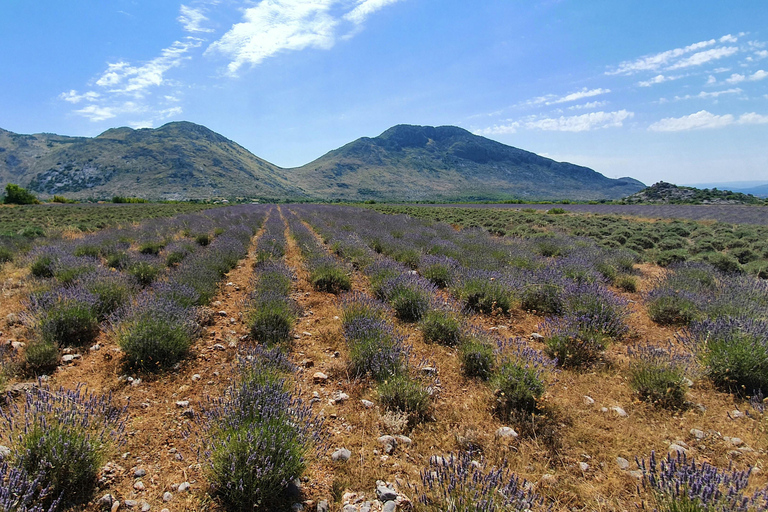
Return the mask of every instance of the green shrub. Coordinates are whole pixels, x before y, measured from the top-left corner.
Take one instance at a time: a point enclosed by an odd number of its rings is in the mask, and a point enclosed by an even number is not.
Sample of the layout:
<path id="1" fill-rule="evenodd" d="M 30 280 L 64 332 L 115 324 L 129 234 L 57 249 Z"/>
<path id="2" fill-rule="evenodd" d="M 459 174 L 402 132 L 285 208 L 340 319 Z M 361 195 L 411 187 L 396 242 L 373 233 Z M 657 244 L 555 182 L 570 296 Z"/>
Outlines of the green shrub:
<path id="1" fill-rule="evenodd" d="M 0 264 L 1 264 L 12 261 L 14 256 L 14 254 L 9 248 L 5 247 L 0 247 Z"/>
<path id="2" fill-rule="evenodd" d="M 428 343 L 436 343 L 447 346 L 455 346 L 460 343 L 462 336 L 462 323 L 460 317 L 453 312 L 444 310 L 429 310 L 421 319 L 419 325 L 421 329 L 424 341 Z"/>
<path id="3" fill-rule="evenodd" d="M 118 315 L 120 319 L 112 326 L 116 341 L 125 354 L 125 359 L 128 366 L 148 371 L 155 371 L 171 367 L 186 357 L 192 344 L 198 333 L 198 326 L 195 321 L 194 312 L 190 309 L 182 307 L 169 300 L 144 295 L 135 303 L 128 306 Z"/>
<path id="4" fill-rule="evenodd" d="M 485 380 L 489 379 L 495 367 L 495 357 L 494 348 L 488 341 L 475 337 L 470 337 L 460 345 L 460 358 L 462 370 L 465 375 L 469 377 L 476 377 Z"/>
<path id="5" fill-rule="evenodd" d="M 538 314 L 543 315 L 557 315 L 562 313 L 564 306 L 562 296 L 562 289 L 555 284 L 545 283 L 528 285 L 521 293 L 521 308 L 527 311 L 534 311 Z"/>
<path id="6" fill-rule="evenodd" d="M 209 245 L 211 241 L 211 236 L 207 233 L 202 233 L 195 236 L 195 240 L 197 244 L 204 247 Z"/>
<path id="7" fill-rule="evenodd" d="M 470 278 L 464 279 L 455 285 L 452 291 L 465 308 L 485 314 L 496 314 L 498 313 L 507 314 L 512 307 L 512 293 L 506 286 L 492 278 L 478 277 L 480 278 Z"/>
<path id="8" fill-rule="evenodd" d="M 139 261 L 130 262 L 126 270 L 128 274 L 134 276 L 141 286 L 147 286 L 153 282 L 157 278 L 161 271 L 161 267 L 157 264 L 152 262 L 144 261 L 139 260 Z"/>
<path id="9" fill-rule="evenodd" d="M 614 285 L 618 288 L 624 291 L 628 292 L 633 293 L 637 291 L 637 281 L 636 277 L 630 275 L 624 274 L 619 274 L 614 281 Z"/>
<path id="10" fill-rule="evenodd" d="M 26 365 L 31 374 L 49 374 L 53 372 L 59 364 L 59 348 L 53 343 L 39 340 L 31 343 L 27 346 L 24 356 Z"/>
<path id="11" fill-rule="evenodd" d="M 24 205 L 31 204 L 39 204 L 39 202 L 35 196 L 27 190 L 15 184 L 8 183 L 5 188 L 5 193 L 4 204 L 11 204 Z"/>
<path id="12" fill-rule="evenodd" d="M 452 273 L 450 267 L 444 263 L 432 263 L 421 268 L 421 275 L 439 288 L 446 288 L 452 281 Z"/>
<path id="13" fill-rule="evenodd" d="M 688 258 L 688 253 L 683 249 L 674 249 L 670 250 L 666 250 L 662 251 L 657 255 L 656 259 L 656 263 L 661 266 L 664 267 L 668 266 L 674 263 L 685 262 Z"/>
<path id="14" fill-rule="evenodd" d="M 578 368 L 590 365 L 599 359 L 605 350 L 609 341 L 607 337 L 597 329 L 592 328 L 582 320 L 564 319 L 566 320 L 551 320 L 544 324 L 546 352 L 548 356 L 556 360 L 558 365 L 567 368 Z"/>
<path id="15" fill-rule="evenodd" d="M 566 212 L 566 210 L 562 208 L 552 208 L 546 211 L 547 214 L 552 214 L 556 215 L 565 214 Z"/>
<path id="16" fill-rule="evenodd" d="M 743 270 L 738 260 L 732 256 L 721 253 L 714 253 L 706 259 L 713 266 L 722 272 L 727 273 L 741 273 Z"/>
<path id="17" fill-rule="evenodd" d="M 749 396 L 755 392 L 768 390 L 768 346 L 766 338 L 748 333 L 735 330 L 726 336 L 711 335 L 706 344 L 707 348 L 702 357 L 704 365 L 710 378 L 717 387 L 739 394 Z"/>
<path id="18" fill-rule="evenodd" d="M 491 378 L 491 385 L 495 389 L 496 401 L 496 413 L 502 418 L 508 418 L 512 413 L 519 412 L 533 413 L 538 409 L 538 401 L 545 392 L 545 384 L 534 367 L 515 361 L 507 361 L 502 364 Z"/>
<path id="19" fill-rule="evenodd" d="M 130 258 L 127 253 L 120 251 L 109 254 L 106 257 L 106 263 L 109 268 L 114 268 L 118 270 L 121 270 L 129 266 L 130 262 Z"/>
<path id="20" fill-rule="evenodd" d="M 54 274 L 54 265 L 55 261 L 53 257 L 49 255 L 40 255 L 34 259 L 30 266 L 30 271 L 33 276 L 40 278 L 51 278 Z"/>
<path id="21" fill-rule="evenodd" d="M 639 395 L 641 400 L 666 408 L 680 408 L 684 407 L 687 388 L 685 373 L 685 362 L 680 358 L 674 358 L 670 353 L 654 347 L 645 347 L 635 354 L 629 369 L 629 384 L 632 390 Z"/>
<path id="22" fill-rule="evenodd" d="M 310 273 L 310 280 L 312 285 L 316 290 L 335 294 L 351 290 L 351 278 L 346 272 L 344 268 L 331 264 L 324 264 L 313 267 Z"/>
<path id="23" fill-rule="evenodd" d="M 43 474 L 40 484 L 49 489 L 48 504 L 55 497 L 62 496 L 64 503 L 73 505 L 87 502 L 93 492 L 101 462 L 103 458 L 100 447 L 93 442 L 86 432 L 74 425 L 61 425 L 54 421 L 44 426 L 37 424 L 25 432 L 21 441 L 21 453 L 18 465 L 31 475 Z"/>
<path id="24" fill-rule="evenodd" d="M 164 248 L 166 244 L 160 241 L 147 241 L 140 244 L 138 249 L 139 253 L 147 255 L 158 255 L 160 251 Z"/>
<path id="25" fill-rule="evenodd" d="M 285 343 L 291 339 L 291 332 L 293 328 L 295 320 L 295 315 L 290 305 L 287 300 L 274 299 L 260 302 L 252 309 L 246 313 L 246 322 L 249 327 L 251 337 L 255 340 L 269 345 L 274 344 Z"/>
<path id="26" fill-rule="evenodd" d="M 650 317 L 654 322 L 663 325 L 686 325 L 690 323 L 701 316 L 701 311 L 694 301 L 685 294 L 680 293 L 655 296 L 647 302 L 647 310 Z"/>
<path id="27" fill-rule="evenodd" d="M 429 293 L 424 289 L 414 286 L 400 286 L 389 296 L 389 302 L 394 311 L 397 318 L 405 322 L 414 322 L 419 321 L 429 308 L 431 298 Z"/>
<path id="28" fill-rule="evenodd" d="M 763 279 L 768 279 L 768 262 L 764 261 L 754 261 L 744 266 L 744 271 L 758 278 Z"/>
<path id="29" fill-rule="evenodd" d="M 80 347 L 89 346 L 94 343 L 100 332 L 99 321 L 94 301 L 82 300 L 76 297 L 62 297 L 57 300 L 46 309 L 38 313 L 37 322 L 38 331 L 43 341 L 60 347 L 76 346 Z"/>
<path id="30" fill-rule="evenodd" d="M 430 395 L 427 389 L 419 382 L 413 379 L 406 374 L 399 374 L 391 377 L 380 384 L 378 388 L 379 399 L 382 404 L 387 410 L 403 412 L 408 415 L 410 424 L 414 424 L 426 418 L 430 405 Z"/>

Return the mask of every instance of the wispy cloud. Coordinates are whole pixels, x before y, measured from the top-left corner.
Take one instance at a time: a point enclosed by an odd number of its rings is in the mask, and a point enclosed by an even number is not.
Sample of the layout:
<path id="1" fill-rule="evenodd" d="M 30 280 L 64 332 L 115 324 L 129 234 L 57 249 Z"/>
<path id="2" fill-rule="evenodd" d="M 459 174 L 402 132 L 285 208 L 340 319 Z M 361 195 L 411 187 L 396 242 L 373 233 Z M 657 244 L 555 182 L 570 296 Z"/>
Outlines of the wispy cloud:
<path id="1" fill-rule="evenodd" d="M 548 105 L 546 106 L 565 103 L 579 100 L 604 94 L 611 93 L 610 89 L 597 88 L 593 89 L 583 88 L 581 90 L 561 96 L 551 94 L 534 98 L 525 102 L 524 105 Z"/>
<path id="2" fill-rule="evenodd" d="M 729 46 L 729 47 L 716 48 L 696 53 L 690 56 L 680 60 L 666 69 L 673 70 L 702 65 L 709 62 L 734 55 L 739 51 L 738 47 Z"/>
<path id="3" fill-rule="evenodd" d="M 625 110 L 610 112 L 602 111 L 573 116 L 561 116 L 556 118 L 548 117 L 533 117 L 520 121 L 511 121 L 476 131 L 475 133 L 482 135 L 499 135 L 515 133 L 520 129 L 550 131 L 575 132 L 584 132 L 598 129 L 622 127 L 624 122 L 633 117 L 635 113 Z"/>
<path id="4" fill-rule="evenodd" d="M 671 76 L 667 75 L 659 74 L 648 80 L 638 82 L 637 85 L 641 87 L 650 87 L 654 85 L 671 81 L 678 80 L 684 77 L 681 75 Z"/>
<path id="5" fill-rule="evenodd" d="M 265 59 L 285 51 L 297 51 L 309 48 L 328 50 L 334 46 L 344 25 L 350 27 L 353 33 L 374 13 L 389 5 L 396 3 L 399 0 L 357 0 L 351 4 L 349 0 L 263 0 L 256 5 L 244 10 L 242 21 L 234 25 L 220 38 L 208 47 L 206 54 L 220 53 L 230 59 L 227 69 L 230 75 L 236 75 L 245 64 L 257 65 Z"/>
<path id="6" fill-rule="evenodd" d="M 208 19 L 204 14 L 202 8 L 195 8 L 182 4 L 180 8 L 180 14 L 177 19 L 183 26 L 185 31 L 192 33 L 211 33 L 215 31 L 213 29 L 202 26 Z"/>
<path id="7" fill-rule="evenodd" d="M 736 124 L 768 124 L 768 116 L 758 114 L 753 112 L 743 114 L 737 118 L 733 114 L 716 115 L 704 110 L 700 111 L 686 116 L 675 118 L 665 118 L 649 126 L 649 131 L 666 132 L 671 132 L 710 129 L 720 128 Z"/>
<path id="8" fill-rule="evenodd" d="M 59 99 L 75 104 L 79 103 L 83 101 L 96 101 L 100 96 L 100 94 L 94 91 L 89 91 L 82 94 L 78 94 L 76 90 L 71 90 L 68 92 L 62 93 L 59 95 Z"/>
<path id="9" fill-rule="evenodd" d="M 739 94 L 743 92 L 741 88 L 732 88 L 724 90 L 716 91 L 710 91 L 712 92 L 703 91 L 695 95 L 676 96 L 675 100 L 704 99 L 715 99 L 723 95 Z"/>
<path id="10" fill-rule="evenodd" d="M 583 104 L 573 105 L 568 107 L 568 110 L 585 110 L 599 108 L 605 106 L 610 102 L 606 101 L 594 101 L 592 102 L 588 102 Z"/>

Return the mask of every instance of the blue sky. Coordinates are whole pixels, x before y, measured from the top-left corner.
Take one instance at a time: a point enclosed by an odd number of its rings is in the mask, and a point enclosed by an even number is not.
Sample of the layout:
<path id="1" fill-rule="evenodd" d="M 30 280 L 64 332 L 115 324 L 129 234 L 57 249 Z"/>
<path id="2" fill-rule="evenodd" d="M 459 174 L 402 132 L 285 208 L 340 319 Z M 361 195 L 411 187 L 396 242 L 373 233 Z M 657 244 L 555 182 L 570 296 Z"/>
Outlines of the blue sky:
<path id="1" fill-rule="evenodd" d="M 763 0 L 718 1 L 514 0 L 191 0 L 179 1 L 121 0 L 4 0 L 0 4 L 0 127 L 14 132 L 94 136 L 113 126 L 156 127 L 170 121 L 187 120 L 208 126 L 265 159 L 284 167 L 304 164 L 360 136 L 375 136 L 394 124 L 457 125 L 484 136 L 553 158 L 589 166 L 610 177 L 631 176 L 649 184 L 661 180 L 682 184 L 747 180 L 768 180 L 768 4 Z"/>

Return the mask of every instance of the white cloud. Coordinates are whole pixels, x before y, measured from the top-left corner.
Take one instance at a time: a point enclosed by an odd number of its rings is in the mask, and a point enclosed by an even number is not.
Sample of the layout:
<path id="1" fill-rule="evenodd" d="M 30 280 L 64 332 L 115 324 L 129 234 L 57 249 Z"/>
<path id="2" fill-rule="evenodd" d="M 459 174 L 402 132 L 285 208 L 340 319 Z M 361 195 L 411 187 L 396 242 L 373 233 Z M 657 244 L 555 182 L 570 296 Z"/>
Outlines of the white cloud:
<path id="1" fill-rule="evenodd" d="M 501 135 L 512 134 L 516 133 L 518 129 L 521 126 L 519 122 L 515 121 L 507 124 L 497 125 L 488 128 L 477 130 L 474 133 L 477 135 Z"/>
<path id="2" fill-rule="evenodd" d="M 230 75 L 235 75 L 245 64 L 256 65 L 265 59 L 284 51 L 297 51 L 309 48 L 328 50 L 333 47 L 338 37 L 340 27 L 351 25 L 353 30 L 342 37 L 348 39 L 360 30 L 363 23 L 374 13 L 401 0 L 261 0 L 255 5 L 244 10 L 243 21 L 232 26 L 221 38 L 210 45 L 206 53 L 220 53 L 230 59 L 227 69 Z"/>
<path id="3" fill-rule="evenodd" d="M 768 124 L 768 115 L 761 115 L 753 112 L 751 113 L 746 113 L 740 116 L 738 122 L 740 124 Z"/>
<path id="4" fill-rule="evenodd" d="M 716 84 L 717 80 L 713 75 L 709 75 L 706 84 L 708 85 Z"/>
<path id="5" fill-rule="evenodd" d="M 737 118 L 730 114 L 720 115 L 716 115 L 704 110 L 696 113 L 677 118 L 665 118 L 649 126 L 649 131 L 670 132 L 720 128 L 735 124 L 768 124 L 768 116 L 758 114 L 753 112 L 743 114 Z"/>
<path id="6" fill-rule="evenodd" d="M 716 44 L 716 40 L 712 39 L 711 40 L 698 42 L 688 46 L 667 51 L 647 56 L 634 60 L 621 62 L 616 69 L 605 73 L 609 75 L 615 75 L 619 74 L 630 75 L 643 71 L 654 71 L 665 67 L 672 61 L 684 55 L 703 48 Z"/>
<path id="7" fill-rule="evenodd" d="M 187 6 L 182 4 L 180 8 L 180 14 L 177 19 L 184 27 L 185 31 L 193 33 L 210 33 L 215 31 L 212 29 L 203 27 L 202 24 L 208 20 L 201 9 Z"/>
<path id="8" fill-rule="evenodd" d="M 671 70 L 685 68 L 693 66 L 699 66 L 708 62 L 733 55 L 739 51 L 738 47 L 720 47 L 696 53 L 684 59 L 682 59 L 673 65 L 669 66 L 667 69 Z"/>
<path id="9" fill-rule="evenodd" d="M 364 23 L 367 18 L 372 14 L 386 6 L 397 2 L 400 0 L 358 0 L 358 5 L 349 12 L 344 15 L 344 19 L 348 20 L 357 25 Z"/>
<path id="10" fill-rule="evenodd" d="M 738 37 L 728 34 L 729 35 L 722 36 L 719 40 L 719 42 L 724 43 L 735 43 L 738 41 Z"/>
<path id="11" fill-rule="evenodd" d="M 567 95 L 559 97 L 556 95 L 551 94 L 534 98 L 523 103 L 523 105 L 527 105 L 531 106 L 536 105 L 554 105 L 578 100 L 604 94 L 611 93 L 610 89 L 599 88 L 590 90 L 583 88 L 582 90 L 567 94 Z"/>
<path id="12" fill-rule="evenodd" d="M 614 127 L 622 127 L 624 121 L 634 116 L 634 112 L 629 112 L 625 110 L 611 112 L 605 112 L 601 111 L 575 116 L 562 116 L 558 118 L 544 118 L 526 122 L 525 127 L 528 129 L 537 129 L 547 131 L 555 131 L 578 132 L 589 131 L 595 129 Z"/>
<path id="13" fill-rule="evenodd" d="M 746 81 L 758 81 L 764 79 L 768 77 L 768 73 L 764 70 L 757 70 L 754 74 L 750 75 L 736 74 L 737 73 L 732 74 L 730 78 L 726 79 L 726 82 L 734 84 Z"/>
<path id="14" fill-rule="evenodd" d="M 759 59 L 768 58 L 768 50 L 761 50 L 755 52 L 755 56 Z"/>
<path id="15" fill-rule="evenodd" d="M 95 122 L 113 118 L 117 115 L 111 107 L 104 107 L 97 105 L 90 105 L 82 109 L 77 110 L 74 112 Z"/>
<path id="16" fill-rule="evenodd" d="M 91 102 L 96 101 L 100 96 L 100 94 L 94 91 L 89 91 L 82 94 L 78 94 L 76 90 L 70 90 L 69 92 L 61 93 L 59 96 L 59 98 L 65 101 L 75 104 L 79 103 L 84 100 Z"/>
<path id="17" fill-rule="evenodd" d="M 641 87 L 649 87 L 653 85 L 676 80 L 683 78 L 683 75 L 672 76 L 659 74 L 648 80 L 638 82 L 637 85 Z"/>
<path id="18" fill-rule="evenodd" d="M 594 102 L 589 102 L 582 104 L 570 106 L 569 105 L 568 110 L 582 110 L 599 108 L 604 106 L 608 104 L 608 101 L 592 101 Z"/>
<path id="19" fill-rule="evenodd" d="M 738 94 L 744 92 L 739 88 L 725 89 L 727 90 L 715 91 L 709 92 L 703 91 L 696 95 L 676 96 L 675 100 L 704 99 L 708 99 L 717 98 L 722 95 L 734 94 Z"/>

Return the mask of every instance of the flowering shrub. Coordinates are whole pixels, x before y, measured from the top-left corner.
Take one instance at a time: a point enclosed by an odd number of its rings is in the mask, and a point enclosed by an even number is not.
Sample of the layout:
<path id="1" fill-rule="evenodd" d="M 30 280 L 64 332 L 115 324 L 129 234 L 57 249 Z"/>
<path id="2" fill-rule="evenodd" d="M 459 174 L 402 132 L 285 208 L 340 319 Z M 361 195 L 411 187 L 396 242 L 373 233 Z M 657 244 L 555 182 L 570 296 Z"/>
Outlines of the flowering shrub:
<path id="1" fill-rule="evenodd" d="M 500 348 L 503 354 L 501 363 L 490 379 L 496 399 L 495 412 L 502 418 L 506 418 L 516 412 L 530 413 L 534 412 L 539 408 L 538 403 L 546 388 L 546 377 L 555 363 L 539 351 L 527 347 L 523 341 L 518 339 L 503 341 Z"/>
<path id="2" fill-rule="evenodd" d="M 409 424 L 413 425 L 427 416 L 431 401 L 429 391 L 418 381 L 410 377 L 405 371 L 391 376 L 379 384 L 378 389 L 379 400 L 386 409 L 392 411 L 398 411 L 407 415 Z"/>
<path id="3" fill-rule="evenodd" d="M 98 298 L 81 285 L 56 288 L 31 297 L 29 307 L 32 313 L 33 323 L 38 336 L 43 342 L 62 347 L 73 346 L 87 346 L 93 343 L 99 333 L 99 321 L 97 313 Z"/>
<path id="4" fill-rule="evenodd" d="M 30 477 L 23 469 L 12 466 L 3 461 L 0 465 L 0 481 L 4 485 L 0 485 L 0 510 L 11 512 L 54 512 L 58 507 L 60 502 L 58 498 L 50 502 L 50 491 L 49 487 L 41 487 L 41 476 Z M 41 504 L 45 500 L 49 501 L 48 507 Z"/>
<path id="5" fill-rule="evenodd" d="M 213 490 L 222 500 L 228 510 L 245 511 L 268 511 L 286 508 L 291 502 L 287 494 L 289 484 L 301 476 L 305 468 L 305 455 L 322 440 L 321 423 L 301 400 L 292 396 L 285 375 L 285 358 L 278 355 L 279 349 L 253 351 L 239 360 L 243 378 L 231 388 L 223 398 L 214 401 L 205 416 L 205 428 L 208 440 L 207 453 Z"/>
<path id="6" fill-rule="evenodd" d="M 508 313 L 512 306 L 512 288 L 509 283 L 504 281 L 499 274 L 482 271 L 468 271 L 456 276 L 451 292 L 466 309 L 487 314 Z"/>
<path id="7" fill-rule="evenodd" d="M 67 505 L 76 505 L 88 501 L 95 487 L 97 474 L 111 439 L 121 440 L 127 408 L 115 408 L 111 402 L 111 397 L 88 394 L 80 389 L 70 390 L 39 387 L 27 391 L 23 402 L 19 405 L 13 403 L 1 414 L 13 441 L 11 461 L 13 469 L 7 476 L 19 479 L 25 475 L 31 486 L 26 486 L 17 480 L 15 493 L 30 493 L 26 499 L 30 500 L 35 493 L 37 510 L 55 509 L 59 501 Z M 8 510 L 28 510 L 12 508 Z"/>
<path id="8" fill-rule="evenodd" d="M 637 349 L 630 349 L 629 354 L 633 359 L 630 364 L 629 375 L 629 385 L 639 396 L 643 400 L 662 407 L 671 408 L 680 408 L 684 406 L 687 388 L 686 379 L 686 370 L 691 365 L 688 357 L 674 354 L 669 350 L 645 345 Z"/>
<path id="9" fill-rule="evenodd" d="M 560 318 L 550 318 L 538 326 L 544 336 L 547 347 L 546 351 L 551 358 L 556 359 L 558 365 L 564 367 L 582 367 L 593 363 L 599 359 L 610 341 L 602 331 L 602 327 L 597 320 L 587 317 L 577 317 L 568 316 Z"/>
<path id="10" fill-rule="evenodd" d="M 738 318 L 720 318 L 716 320 L 705 320 L 693 323 L 679 335 L 680 340 L 691 348 L 704 368 L 706 373 L 716 386 L 729 391 L 745 395 L 751 395 L 757 392 L 768 393 L 768 320 L 757 320 L 745 317 Z"/>
<path id="11" fill-rule="evenodd" d="M 182 307 L 170 300 L 143 293 L 135 302 L 127 305 L 116 312 L 111 319 L 111 327 L 117 343 L 123 351 L 128 365 L 148 371 L 155 371 L 173 366 L 186 356 L 192 343 L 198 334 L 199 327 L 195 321 L 195 315 L 193 309 Z"/>
<path id="12" fill-rule="evenodd" d="M 420 472 L 421 487 L 412 485 L 416 501 L 427 510 L 445 512 L 472 512 L 521 511 L 538 510 L 544 506 L 543 499 L 536 494 L 504 465 L 498 468 L 494 467 L 486 469 L 486 464 L 484 460 L 475 461 L 469 453 L 461 452 L 441 457 L 433 457 L 431 464 Z"/>
<path id="13" fill-rule="evenodd" d="M 463 373 L 469 377 L 477 377 L 483 380 L 489 379 L 495 367 L 496 359 L 494 340 L 483 331 L 476 329 L 472 329 L 464 334 L 459 353 Z"/>
<path id="14" fill-rule="evenodd" d="M 381 319 L 359 317 L 349 321 L 344 321 L 343 326 L 345 340 L 349 348 L 350 370 L 353 375 L 359 377 L 369 374 L 375 379 L 380 381 L 402 372 L 407 359 L 408 349 L 403 343 L 404 337 L 395 332 L 391 324 Z"/>
<path id="15" fill-rule="evenodd" d="M 690 462 L 684 454 L 670 455 L 659 462 L 653 451 L 647 463 L 644 459 L 637 462 L 643 473 L 643 486 L 652 492 L 655 508 L 661 512 L 690 512 L 768 510 L 768 489 L 762 489 L 749 496 L 745 494 L 751 470 L 743 471 L 723 471 L 707 463 L 697 464 L 692 458 Z"/>
<path id="16" fill-rule="evenodd" d="M 462 319 L 456 312 L 445 309 L 434 309 L 426 312 L 421 319 L 419 323 L 424 341 L 428 343 L 436 343 L 447 346 L 455 346 L 459 345 L 462 339 Z"/>

